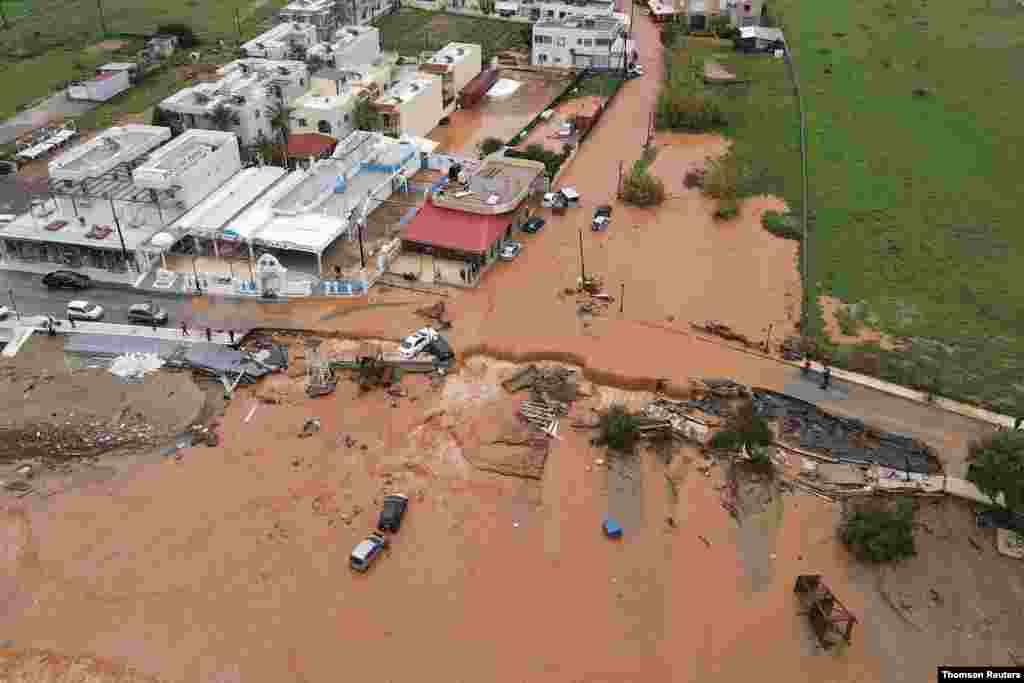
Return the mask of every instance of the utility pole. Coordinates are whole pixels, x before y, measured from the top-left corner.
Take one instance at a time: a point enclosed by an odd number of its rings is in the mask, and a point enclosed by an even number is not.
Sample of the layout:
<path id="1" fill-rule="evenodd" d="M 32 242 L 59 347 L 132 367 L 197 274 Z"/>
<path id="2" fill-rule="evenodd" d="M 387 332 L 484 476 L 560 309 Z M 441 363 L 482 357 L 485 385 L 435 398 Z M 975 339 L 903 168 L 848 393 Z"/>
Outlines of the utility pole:
<path id="1" fill-rule="evenodd" d="M 624 296 L 625 284 L 623 283 L 621 284 L 620 301 L 620 311 L 619 309 L 620 314 L 623 313 L 624 307 Z"/>
<path id="2" fill-rule="evenodd" d="M 581 285 L 585 285 L 586 281 L 585 271 L 585 267 L 583 249 L 583 233 L 581 228 L 579 232 L 580 259 L 581 263 Z"/>
<path id="3" fill-rule="evenodd" d="M 623 161 L 620 160 L 618 166 L 617 196 L 617 199 L 621 200 L 622 198 L 623 169 Z"/>
<path id="4" fill-rule="evenodd" d="M 108 34 L 107 33 L 107 28 L 104 15 L 102 2 L 104 0 L 97 0 L 97 5 L 101 30 L 104 35 Z"/>
<path id="5" fill-rule="evenodd" d="M 127 265 L 129 258 L 126 246 L 116 210 L 113 198 L 107 195 L 114 221 L 120 241 L 122 250 L 122 255 Z"/>
<path id="6" fill-rule="evenodd" d="M 357 233 L 359 242 L 360 254 L 361 266 L 364 270 L 366 267 L 363 239 L 363 225 L 360 221 L 357 225 Z"/>

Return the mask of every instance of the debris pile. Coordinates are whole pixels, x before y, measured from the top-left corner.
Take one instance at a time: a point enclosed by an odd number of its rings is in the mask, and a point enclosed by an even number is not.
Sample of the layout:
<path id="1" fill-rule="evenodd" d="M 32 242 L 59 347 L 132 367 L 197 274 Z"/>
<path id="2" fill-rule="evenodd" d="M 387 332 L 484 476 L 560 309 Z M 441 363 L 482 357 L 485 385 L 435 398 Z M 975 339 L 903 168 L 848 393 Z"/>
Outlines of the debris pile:
<path id="1" fill-rule="evenodd" d="M 517 413 L 529 424 L 537 428 L 541 431 L 553 437 L 557 436 L 559 415 L 567 414 L 556 407 L 542 401 L 536 401 L 526 400 L 521 403 Z"/>
<path id="2" fill-rule="evenodd" d="M 691 323 L 691 328 L 696 331 L 701 332 L 724 339 L 728 341 L 736 341 L 749 348 L 759 346 L 744 335 L 733 330 L 727 325 L 713 321 L 708 321 L 703 324 Z"/>
<path id="3" fill-rule="evenodd" d="M 148 373 L 160 369 L 164 364 L 163 360 L 155 353 L 141 353 L 131 352 L 115 358 L 109 369 L 111 373 L 124 379 L 135 380 L 141 380 Z"/>
<path id="4" fill-rule="evenodd" d="M 167 367 L 188 369 L 212 377 L 225 380 L 234 384 L 252 384 L 268 374 L 288 369 L 288 346 L 264 342 L 252 352 L 238 350 L 214 345 L 199 344 L 179 349 L 166 360 Z"/>
<path id="5" fill-rule="evenodd" d="M 13 428 L 9 426 L 0 426 L 0 461 L 38 458 L 45 461 L 56 461 L 86 457 L 94 457 L 106 451 L 129 446 L 134 447 L 150 444 L 159 436 L 151 425 L 134 421 L 117 425 L 96 421 L 69 425 L 43 424 Z"/>
<path id="6" fill-rule="evenodd" d="M 432 306 L 420 308 L 415 311 L 416 314 L 437 322 L 439 329 L 450 329 L 452 325 L 450 320 L 447 316 L 446 305 L 444 301 L 439 301 Z"/>
<path id="7" fill-rule="evenodd" d="M 578 393 L 578 387 L 575 370 L 559 366 L 541 368 L 531 363 L 518 371 L 510 377 L 502 382 L 502 386 L 510 393 L 515 393 L 527 388 L 531 389 L 531 396 L 534 401 L 547 403 L 558 406 L 564 416 L 568 411 L 568 404 L 576 400 Z"/>
<path id="8" fill-rule="evenodd" d="M 879 465 L 900 471 L 923 474 L 942 473 L 941 465 L 929 446 L 918 440 L 871 428 L 859 420 L 834 416 L 807 402 L 765 389 L 753 389 L 752 396 L 755 412 L 762 417 L 780 419 L 783 440 L 801 448 L 824 453 L 834 461 L 863 465 Z"/>
<path id="9" fill-rule="evenodd" d="M 710 437 L 710 429 L 707 421 L 693 416 L 690 413 L 699 407 L 693 405 L 696 401 L 675 401 L 659 397 L 644 407 L 642 413 L 644 417 L 658 424 L 666 423 L 674 436 L 703 444 L 707 442 Z"/>

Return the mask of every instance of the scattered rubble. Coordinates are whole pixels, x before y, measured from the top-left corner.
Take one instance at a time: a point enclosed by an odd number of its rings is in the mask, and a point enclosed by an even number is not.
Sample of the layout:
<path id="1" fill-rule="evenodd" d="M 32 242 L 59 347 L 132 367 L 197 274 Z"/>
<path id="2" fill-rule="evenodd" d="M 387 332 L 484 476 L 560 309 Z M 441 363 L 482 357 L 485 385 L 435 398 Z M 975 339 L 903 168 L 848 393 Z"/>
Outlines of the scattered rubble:
<path id="1" fill-rule="evenodd" d="M 148 373 L 159 369 L 164 366 L 164 361 L 155 353 L 127 353 L 114 359 L 109 369 L 111 373 L 124 379 L 138 380 Z"/>
<path id="2" fill-rule="evenodd" d="M 302 430 L 299 435 L 300 438 L 308 437 L 320 431 L 321 427 L 321 422 L 319 418 L 308 418 L 304 423 Z"/>

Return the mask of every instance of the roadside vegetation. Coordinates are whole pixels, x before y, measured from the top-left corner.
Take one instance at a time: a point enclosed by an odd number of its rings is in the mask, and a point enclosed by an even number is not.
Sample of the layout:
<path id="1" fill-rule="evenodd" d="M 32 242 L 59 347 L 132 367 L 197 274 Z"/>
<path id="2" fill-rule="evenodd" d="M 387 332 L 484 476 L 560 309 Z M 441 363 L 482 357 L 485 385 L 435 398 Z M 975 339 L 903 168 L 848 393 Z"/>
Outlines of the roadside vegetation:
<path id="1" fill-rule="evenodd" d="M 839 529 L 839 538 L 859 560 L 871 563 L 882 563 L 893 562 L 913 556 L 916 552 L 913 531 L 914 502 L 904 497 L 891 505 L 876 500 L 856 505 L 849 511 Z"/>
<path id="2" fill-rule="evenodd" d="M 639 158 L 633 165 L 630 171 L 623 180 L 622 195 L 623 202 L 640 207 L 650 207 L 660 205 L 666 198 L 666 190 L 663 181 L 652 173 L 647 162 Z"/>
<path id="3" fill-rule="evenodd" d="M 530 48 L 530 34 L 528 25 L 496 19 L 432 12 L 406 7 L 380 18 L 374 24 L 380 29 L 384 50 L 395 52 L 402 56 L 413 57 L 424 51 L 434 51 L 453 41 L 477 43 L 482 46 L 484 64 L 499 52 L 507 50 L 524 50 L 528 52 Z"/>
<path id="4" fill-rule="evenodd" d="M 622 404 L 613 404 L 600 418 L 599 428 L 598 445 L 608 446 L 612 450 L 624 453 L 632 453 L 638 439 L 637 420 L 635 415 L 627 411 Z"/>
<path id="5" fill-rule="evenodd" d="M 1015 430 L 998 432 L 971 444 L 969 448 L 969 463 L 967 479 L 973 483 L 984 493 L 997 502 L 1002 495 L 1005 506 L 1015 512 L 1024 513 L 1024 431 Z"/>

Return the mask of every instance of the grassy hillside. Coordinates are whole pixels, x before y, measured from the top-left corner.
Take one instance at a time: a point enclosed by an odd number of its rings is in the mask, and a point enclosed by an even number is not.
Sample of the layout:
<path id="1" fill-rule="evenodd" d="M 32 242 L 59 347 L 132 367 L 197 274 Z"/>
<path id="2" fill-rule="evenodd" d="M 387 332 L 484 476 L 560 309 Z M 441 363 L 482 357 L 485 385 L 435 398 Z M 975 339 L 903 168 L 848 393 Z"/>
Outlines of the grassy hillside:
<path id="1" fill-rule="evenodd" d="M 485 62 L 498 51 L 509 49 L 529 50 L 529 25 L 487 18 L 424 11 L 410 8 L 404 8 L 395 13 L 381 18 L 375 23 L 382 32 L 383 49 L 411 57 L 422 51 L 439 49 L 449 42 L 465 42 L 481 44 Z"/>

